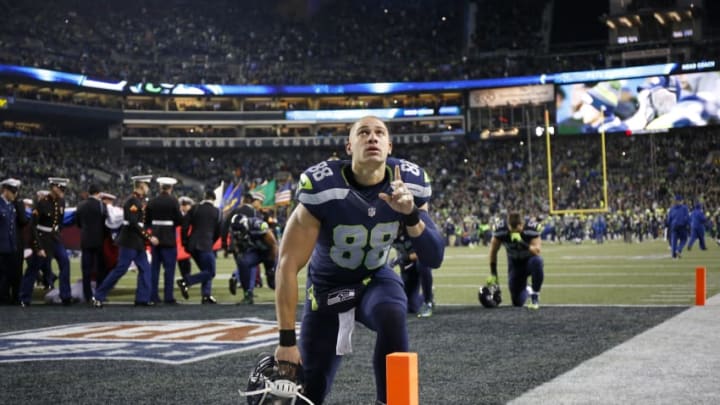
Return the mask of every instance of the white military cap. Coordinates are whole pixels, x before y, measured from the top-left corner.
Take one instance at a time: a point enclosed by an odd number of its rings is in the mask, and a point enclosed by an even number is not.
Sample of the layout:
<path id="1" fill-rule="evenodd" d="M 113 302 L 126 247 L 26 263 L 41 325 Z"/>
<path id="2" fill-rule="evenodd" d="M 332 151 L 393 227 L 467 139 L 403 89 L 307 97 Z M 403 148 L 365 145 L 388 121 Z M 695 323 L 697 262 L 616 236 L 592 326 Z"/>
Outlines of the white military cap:
<path id="1" fill-rule="evenodd" d="M 20 187 L 22 183 L 20 180 L 13 178 L 9 178 L 0 182 L 0 186 L 5 186 L 16 189 Z"/>
<path id="2" fill-rule="evenodd" d="M 153 175 L 139 175 L 135 176 L 132 176 L 131 179 L 132 180 L 136 183 L 141 182 L 146 183 L 150 183 L 152 180 Z"/>
<path id="3" fill-rule="evenodd" d="M 49 177 L 48 180 L 49 185 L 55 185 L 59 187 L 66 187 L 70 180 L 67 178 L 53 177 Z"/>
<path id="4" fill-rule="evenodd" d="M 174 185 L 178 182 L 177 179 L 170 177 L 157 177 L 156 182 L 162 186 L 165 185 L 173 186 Z"/>

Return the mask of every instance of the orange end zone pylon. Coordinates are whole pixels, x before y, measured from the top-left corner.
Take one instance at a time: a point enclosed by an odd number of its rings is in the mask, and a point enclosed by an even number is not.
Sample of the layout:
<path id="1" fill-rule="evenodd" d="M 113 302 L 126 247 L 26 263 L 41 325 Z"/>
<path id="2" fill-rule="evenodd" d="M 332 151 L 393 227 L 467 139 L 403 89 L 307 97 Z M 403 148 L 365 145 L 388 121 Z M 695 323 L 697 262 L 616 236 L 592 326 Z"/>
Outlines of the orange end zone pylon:
<path id="1" fill-rule="evenodd" d="M 696 298 L 695 303 L 697 306 L 701 306 L 705 305 L 706 297 L 706 267 L 696 267 Z"/>
<path id="2" fill-rule="evenodd" d="M 417 353 L 411 353 L 399 352 L 386 355 L 387 405 L 419 405 L 418 370 L 418 358 Z"/>

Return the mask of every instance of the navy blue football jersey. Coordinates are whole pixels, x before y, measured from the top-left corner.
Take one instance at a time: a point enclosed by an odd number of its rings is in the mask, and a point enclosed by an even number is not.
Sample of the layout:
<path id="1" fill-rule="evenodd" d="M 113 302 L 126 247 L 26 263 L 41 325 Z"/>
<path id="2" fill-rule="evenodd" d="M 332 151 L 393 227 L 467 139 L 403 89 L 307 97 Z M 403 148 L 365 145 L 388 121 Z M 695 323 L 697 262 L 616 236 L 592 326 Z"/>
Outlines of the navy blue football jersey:
<path id="1" fill-rule="evenodd" d="M 397 238 L 402 214 L 395 211 L 384 201 L 378 197 L 379 192 L 392 193 L 390 183 L 393 179 L 395 167 L 399 165 L 403 182 L 413 194 L 416 206 L 422 206 L 431 198 L 431 189 L 429 179 L 423 169 L 413 163 L 402 159 L 388 158 L 385 179 L 379 185 L 368 187 L 353 186 L 354 182 L 347 180 L 352 176 L 351 161 L 325 161 L 309 168 L 301 176 L 297 190 L 297 200 L 322 223 L 319 236 L 308 266 L 309 277 L 313 284 L 328 287 L 361 282 L 374 272 L 387 265 L 387 258 L 393 241 Z"/>
<path id="2" fill-rule="evenodd" d="M 502 221 L 494 233 L 493 236 L 501 242 L 505 248 L 509 260 L 522 260 L 530 258 L 532 255 L 529 250 L 529 245 L 532 240 L 540 236 L 540 235 L 536 228 L 530 224 L 525 224 L 524 228 L 522 232 L 511 232 L 504 220 Z"/>
<path id="3" fill-rule="evenodd" d="M 410 239 L 406 232 L 401 229 L 400 233 L 392 245 L 395 249 L 397 254 L 398 263 L 402 265 L 408 262 L 410 254 L 415 252 Z"/>

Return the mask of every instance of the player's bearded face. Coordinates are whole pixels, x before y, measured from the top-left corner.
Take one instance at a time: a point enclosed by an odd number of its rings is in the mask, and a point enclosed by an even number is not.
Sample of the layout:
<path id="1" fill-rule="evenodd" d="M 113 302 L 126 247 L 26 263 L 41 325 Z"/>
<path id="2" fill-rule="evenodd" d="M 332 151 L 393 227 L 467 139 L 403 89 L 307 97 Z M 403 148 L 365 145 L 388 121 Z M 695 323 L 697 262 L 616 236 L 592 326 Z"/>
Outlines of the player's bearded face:
<path id="1" fill-rule="evenodd" d="M 352 156 L 353 160 L 363 162 L 385 162 L 386 159 L 392 148 L 388 131 L 385 125 L 380 121 L 376 119 L 369 119 L 361 121 L 354 126 L 350 134 L 347 147 L 347 152 Z"/>

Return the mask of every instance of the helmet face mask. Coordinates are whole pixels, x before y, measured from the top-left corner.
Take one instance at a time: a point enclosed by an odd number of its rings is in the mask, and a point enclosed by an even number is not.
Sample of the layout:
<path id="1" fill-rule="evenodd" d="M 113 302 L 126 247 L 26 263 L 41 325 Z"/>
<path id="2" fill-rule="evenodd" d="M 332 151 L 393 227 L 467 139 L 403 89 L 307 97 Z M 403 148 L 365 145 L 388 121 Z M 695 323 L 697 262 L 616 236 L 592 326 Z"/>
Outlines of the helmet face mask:
<path id="1" fill-rule="evenodd" d="M 246 397 L 248 405 L 277 405 L 312 404 L 303 394 L 303 375 L 301 366 L 285 362 L 278 364 L 273 355 L 265 353 L 260 355 L 256 364 L 249 377 L 246 391 L 238 390 L 241 396 Z"/>
<path id="2" fill-rule="evenodd" d="M 495 308 L 499 306 L 502 301 L 501 290 L 500 286 L 496 284 L 493 284 L 481 287 L 478 293 L 478 298 L 482 306 L 486 308 Z"/>

